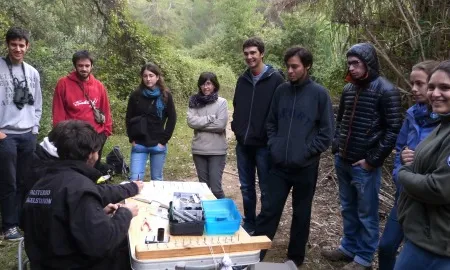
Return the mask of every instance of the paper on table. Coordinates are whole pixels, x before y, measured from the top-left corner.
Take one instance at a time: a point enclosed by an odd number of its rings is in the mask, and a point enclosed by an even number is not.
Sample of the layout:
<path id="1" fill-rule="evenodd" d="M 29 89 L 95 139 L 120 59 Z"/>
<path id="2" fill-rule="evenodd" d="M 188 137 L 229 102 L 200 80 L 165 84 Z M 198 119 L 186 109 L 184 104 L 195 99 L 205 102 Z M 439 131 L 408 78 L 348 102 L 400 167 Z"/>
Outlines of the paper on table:
<path id="1" fill-rule="evenodd" d="M 202 183 L 194 182 L 185 182 L 155 181 L 150 181 L 149 185 L 145 185 L 139 196 L 149 200 L 157 201 L 168 205 L 173 198 L 173 194 L 176 192 L 197 193 L 200 195 L 201 199 L 214 199 L 214 196 L 206 184 Z"/>

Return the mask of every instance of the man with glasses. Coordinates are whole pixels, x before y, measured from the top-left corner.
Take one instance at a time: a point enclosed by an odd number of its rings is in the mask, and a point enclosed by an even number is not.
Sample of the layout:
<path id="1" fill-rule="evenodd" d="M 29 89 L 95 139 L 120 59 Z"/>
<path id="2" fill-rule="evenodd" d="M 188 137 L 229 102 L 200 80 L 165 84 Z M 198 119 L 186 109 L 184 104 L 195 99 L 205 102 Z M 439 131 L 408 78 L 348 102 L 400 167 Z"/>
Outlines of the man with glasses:
<path id="1" fill-rule="evenodd" d="M 11 27 L 6 34 L 7 56 L 0 59 L 0 197 L 2 229 L 5 240 L 16 241 L 23 238 L 18 229 L 18 214 L 22 204 L 24 180 L 31 165 L 42 111 L 42 96 L 40 84 L 40 76 L 37 70 L 30 65 L 24 62 L 24 57 L 29 47 L 29 34 L 27 30 L 17 27 Z"/>
<path id="2" fill-rule="evenodd" d="M 336 129 L 332 146 L 332 151 L 335 155 L 335 168 L 339 184 L 339 193 L 343 223 L 343 236 L 339 249 L 322 251 L 323 256 L 332 261 L 346 261 L 351 262 L 342 269 L 371 269 L 371 264 L 379 241 L 378 197 L 381 181 L 381 170 L 384 160 L 388 157 L 395 145 L 397 136 L 402 124 L 401 101 L 399 92 L 389 81 L 379 76 L 379 64 L 375 49 L 370 43 L 361 43 L 351 47 L 347 53 L 348 74 L 346 79 L 347 83 L 342 93 L 336 121 Z"/>

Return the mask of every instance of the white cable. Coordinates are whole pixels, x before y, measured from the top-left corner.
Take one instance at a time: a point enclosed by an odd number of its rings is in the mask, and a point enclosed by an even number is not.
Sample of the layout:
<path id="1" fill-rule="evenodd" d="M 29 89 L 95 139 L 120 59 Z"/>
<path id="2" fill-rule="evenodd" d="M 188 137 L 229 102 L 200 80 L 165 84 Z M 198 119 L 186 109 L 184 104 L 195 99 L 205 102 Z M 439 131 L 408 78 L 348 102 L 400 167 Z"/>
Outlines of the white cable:
<path id="1" fill-rule="evenodd" d="M 222 244 L 221 243 L 221 247 L 223 251 L 224 255 L 224 258 L 223 256 L 221 264 L 221 269 L 219 270 L 232 270 L 232 267 L 233 263 L 231 259 L 227 253 L 226 253 Z"/>

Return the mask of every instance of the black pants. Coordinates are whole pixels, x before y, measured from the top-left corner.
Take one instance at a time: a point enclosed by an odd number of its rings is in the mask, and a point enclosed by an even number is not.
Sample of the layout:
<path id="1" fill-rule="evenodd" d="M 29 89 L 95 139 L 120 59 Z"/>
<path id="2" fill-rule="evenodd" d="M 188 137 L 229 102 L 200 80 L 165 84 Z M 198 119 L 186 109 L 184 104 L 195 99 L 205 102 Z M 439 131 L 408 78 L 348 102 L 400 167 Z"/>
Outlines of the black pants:
<path id="1" fill-rule="evenodd" d="M 193 154 L 193 158 L 199 180 L 201 182 L 206 183 L 211 190 L 215 197 L 219 199 L 226 197 L 222 188 L 222 177 L 226 161 L 226 155 L 201 155 Z"/>
<path id="2" fill-rule="evenodd" d="M 270 172 L 267 185 L 269 192 L 267 192 L 268 202 L 257 217 L 255 235 L 266 235 L 273 240 L 278 227 L 285 203 L 291 189 L 293 189 L 292 196 L 292 203 L 293 213 L 287 257 L 292 260 L 298 265 L 302 264 L 305 256 L 306 246 L 309 235 L 312 202 L 315 190 L 318 174 L 318 167 L 319 163 L 318 161 L 306 167 L 297 169 L 286 169 L 278 167 L 273 167 Z M 264 258 L 266 251 L 261 251 L 261 261 Z"/>

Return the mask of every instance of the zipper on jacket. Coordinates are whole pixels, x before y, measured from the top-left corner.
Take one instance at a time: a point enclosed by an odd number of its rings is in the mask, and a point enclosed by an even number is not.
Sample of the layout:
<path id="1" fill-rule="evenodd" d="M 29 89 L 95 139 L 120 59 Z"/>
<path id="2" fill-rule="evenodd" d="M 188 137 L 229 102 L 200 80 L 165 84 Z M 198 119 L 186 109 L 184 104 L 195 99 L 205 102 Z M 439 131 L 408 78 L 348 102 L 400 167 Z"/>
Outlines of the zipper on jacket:
<path id="1" fill-rule="evenodd" d="M 244 76 L 253 86 L 253 90 L 251 102 L 250 111 L 248 120 L 248 124 L 244 138 L 244 144 L 245 146 L 249 130 L 251 120 L 253 104 L 254 100 L 255 90 L 256 86 L 259 82 L 268 78 L 272 76 L 272 74 L 276 71 L 272 71 L 271 73 L 266 76 L 264 76 L 261 78 L 254 84 L 252 78 L 250 78 L 246 76 Z"/>
<path id="2" fill-rule="evenodd" d="M 297 90 L 296 92 L 294 88 L 294 99 L 292 107 L 292 111 L 291 116 L 290 123 L 288 131 L 287 141 L 286 146 L 286 152 L 285 157 L 286 163 L 287 165 L 288 153 L 289 145 L 289 141 L 291 130 L 292 122 L 294 114 L 296 99 Z"/>
<path id="3" fill-rule="evenodd" d="M 359 97 L 360 89 L 357 89 L 355 97 L 353 104 L 354 104 L 352 111 L 352 112 L 349 123 L 349 129 L 347 135 L 346 142 L 343 151 L 343 156 L 345 159 L 347 155 L 346 154 L 347 149 L 349 140 L 351 133 L 354 116 L 357 104 L 358 99 Z"/>
<path id="4" fill-rule="evenodd" d="M 251 120 L 253 104 L 254 100 L 255 90 L 256 84 L 253 85 L 253 86 L 251 103 L 249 116 L 248 120 L 248 124 L 244 139 L 244 144 L 245 146 L 246 142 L 249 130 Z"/>

